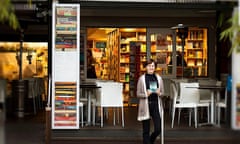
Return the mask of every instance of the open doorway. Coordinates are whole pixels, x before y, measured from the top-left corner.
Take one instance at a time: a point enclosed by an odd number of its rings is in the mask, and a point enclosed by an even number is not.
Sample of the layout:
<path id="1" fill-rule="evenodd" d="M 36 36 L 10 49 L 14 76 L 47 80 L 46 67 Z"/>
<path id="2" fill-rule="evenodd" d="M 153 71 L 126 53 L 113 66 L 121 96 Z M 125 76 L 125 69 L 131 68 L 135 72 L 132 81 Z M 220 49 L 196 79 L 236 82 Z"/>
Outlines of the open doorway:
<path id="1" fill-rule="evenodd" d="M 87 78 L 95 78 L 105 80 L 109 80 L 108 59 L 109 58 L 107 53 L 108 51 L 107 42 L 108 44 L 108 36 L 109 32 L 113 31 L 115 29 L 111 28 L 88 28 L 87 31 L 87 67 L 88 71 Z"/>
<path id="2" fill-rule="evenodd" d="M 130 97 L 135 97 L 135 89 L 130 89 L 135 87 L 136 81 L 137 79 L 136 74 L 140 75 L 144 70 L 143 66 L 146 59 L 146 28 L 87 28 L 87 51 L 90 51 L 94 60 L 90 60 L 91 58 L 87 56 L 87 63 L 88 67 L 92 67 L 94 64 L 94 68 L 96 75 L 96 79 L 107 80 L 112 80 L 124 83 L 123 84 L 123 90 L 124 102 L 128 103 Z M 138 45 L 139 51 L 137 55 L 135 48 L 131 47 L 133 43 Z M 135 66 L 131 68 L 132 63 L 138 65 L 139 69 L 135 69 Z M 91 73 L 87 75 L 92 75 Z"/>

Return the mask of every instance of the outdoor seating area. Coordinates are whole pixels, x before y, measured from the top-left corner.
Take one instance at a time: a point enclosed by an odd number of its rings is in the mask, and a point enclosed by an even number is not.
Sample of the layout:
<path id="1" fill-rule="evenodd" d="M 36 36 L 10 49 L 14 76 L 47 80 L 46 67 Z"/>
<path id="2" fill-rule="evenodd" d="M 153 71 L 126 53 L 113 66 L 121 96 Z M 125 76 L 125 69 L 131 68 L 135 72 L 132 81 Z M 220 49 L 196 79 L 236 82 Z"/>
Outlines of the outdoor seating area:
<path id="1" fill-rule="evenodd" d="M 210 79 L 164 79 L 164 86 L 165 92 L 163 96 L 164 108 L 164 114 L 170 116 L 171 128 L 174 128 L 175 119 L 180 126 L 181 119 L 185 119 L 185 117 L 188 117 L 188 126 L 191 127 L 192 125 L 197 128 L 207 125 L 213 126 L 220 127 L 222 122 L 226 123 L 226 111 L 222 110 L 224 109 L 226 110 L 227 105 L 226 101 L 227 97 L 226 86 L 225 81 L 223 84 L 221 81 Z M 103 127 L 105 122 L 111 119 L 112 121 L 112 125 L 115 126 L 116 124 L 116 114 L 117 116 L 117 125 L 125 126 L 126 121 L 124 111 L 125 113 L 126 106 L 124 107 L 122 96 L 123 89 L 121 83 L 112 81 L 99 81 L 101 80 L 91 81 L 85 82 L 81 84 L 80 89 L 81 92 L 80 97 L 81 108 L 84 107 L 83 113 L 84 114 L 80 113 L 81 117 L 84 115 L 84 120 L 79 123 L 85 123 L 81 126 L 98 126 Z M 110 119 L 108 116 L 112 116 Z"/>
<path id="2" fill-rule="evenodd" d="M 86 119 L 87 119 L 86 125 L 91 126 L 91 125 L 95 126 L 96 122 L 96 119 L 99 118 L 101 122 L 96 124 L 100 124 L 100 127 L 103 127 L 104 123 L 104 117 L 108 118 L 109 109 L 112 109 L 113 115 L 113 125 L 116 125 L 116 111 L 117 113 L 117 120 L 118 124 L 121 117 L 121 123 L 123 128 L 124 126 L 124 109 L 122 93 L 123 91 L 123 87 L 122 83 L 111 81 L 102 81 L 96 80 L 98 81 L 86 81 L 81 83 L 80 88 L 81 93 L 80 96 L 80 103 L 81 103 L 85 102 L 87 111 Z M 121 111 L 121 115 L 120 117 L 119 112 L 120 111 Z"/>
<path id="3" fill-rule="evenodd" d="M 108 143 L 115 142 L 116 143 L 141 143 L 142 137 L 142 127 L 141 122 L 137 121 L 137 106 L 124 106 L 123 110 L 124 112 L 124 127 L 122 127 L 121 122 L 119 124 L 113 125 L 114 116 L 114 112 L 112 108 L 107 108 L 107 112 L 105 113 L 104 118 L 103 127 L 100 127 L 100 122 L 96 116 L 96 125 L 85 125 L 86 123 L 87 117 L 85 118 L 83 127 L 77 130 L 67 130 L 65 129 L 51 130 L 51 143 L 62 143 L 60 142 L 69 143 L 89 143 L 98 141 L 100 143 L 107 143 L 103 138 L 108 138 Z M 231 130 L 228 120 L 221 119 L 221 127 L 218 127 L 210 125 L 197 126 L 197 129 L 193 126 L 189 127 L 189 111 L 182 110 L 181 114 L 181 118 L 179 120 L 179 124 L 175 124 L 172 128 L 172 116 L 169 114 L 171 110 L 168 105 L 165 105 L 164 110 L 165 115 L 164 122 L 164 143 L 184 143 L 188 142 L 197 143 L 206 143 L 208 142 L 221 144 L 228 143 L 237 142 L 239 139 L 239 132 Z M 38 135 L 34 134 L 33 139 L 37 137 L 41 139 L 42 143 L 45 143 L 45 135 L 44 131 L 45 123 L 45 112 L 40 112 L 42 113 L 37 113 L 37 117 L 24 117 L 25 121 L 7 120 L 5 126 L 6 132 L 6 140 L 7 144 L 15 143 L 14 139 L 20 139 L 15 133 L 15 127 L 31 125 L 31 130 L 27 129 L 23 129 L 19 128 L 18 132 L 22 131 L 21 138 L 26 134 L 29 138 L 34 132 L 32 131 L 37 131 Z M 198 123 L 206 122 L 207 119 L 199 117 Z M 160 142 L 160 137 L 156 142 Z M 31 144 L 26 142 L 25 142 L 25 144 Z M 175 83 L 171 83 L 172 86 Z M 201 111 L 198 112 L 201 114 Z M 87 112 L 86 110 L 83 112 Z"/>
<path id="4" fill-rule="evenodd" d="M 22 118 L 28 115 L 35 115 L 39 112 L 45 108 L 45 104 L 47 100 L 47 93 L 48 89 L 47 84 L 48 86 L 47 78 L 37 77 L 38 76 L 30 78 L 25 78 L 21 80 L 11 80 L 3 79 L 1 80 L 2 88 L 1 93 L 2 91 L 1 97 L 3 101 L 2 106 L 5 109 L 7 118 L 8 117 Z"/>
<path id="5" fill-rule="evenodd" d="M 217 121 L 220 121 L 220 115 L 223 115 L 219 109 L 219 105 L 221 105 L 221 107 L 225 108 L 227 107 L 226 102 L 227 97 L 226 99 L 227 94 L 226 89 L 226 84 L 224 84 L 220 81 L 215 80 L 211 79 L 201 79 L 197 80 L 193 79 L 185 80 L 187 79 L 172 79 L 172 83 L 170 85 L 170 97 L 171 101 L 170 105 L 171 105 L 172 120 L 172 127 L 173 129 L 176 107 L 179 111 L 178 116 L 178 120 L 179 120 L 181 116 L 180 115 L 181 109 L 186 108 L 190 108 L 189 113 L 189 126 L 191 126 L 191 114 L 194 109 L 194 113 L 195 129 L 199 126 L 207 125 L 211 125 L 220 127 L 220 123 L 217 123 Z M 207 122 L 201 123 L 196 122 L 198 121 L 199 117 L 203 117 L 207 120 L 205 121 Z M 206 107 L 207 109 L 205 110 L 200 107 Z M 224 116 L 226 117 L 226 112 L 225 110 Z"/>

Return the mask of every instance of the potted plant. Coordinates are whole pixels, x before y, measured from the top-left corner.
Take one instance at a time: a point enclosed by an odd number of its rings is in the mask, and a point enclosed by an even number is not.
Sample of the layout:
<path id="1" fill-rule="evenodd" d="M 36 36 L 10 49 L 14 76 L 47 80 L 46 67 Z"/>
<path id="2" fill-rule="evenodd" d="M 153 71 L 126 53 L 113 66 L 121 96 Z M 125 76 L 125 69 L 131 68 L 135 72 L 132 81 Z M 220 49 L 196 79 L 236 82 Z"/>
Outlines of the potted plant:
<path id="1" fill-rule="evenodd" d="M 19 24 L 19 23 L 15 14 L 14 7 L 11 2 L 11 0 L 1 0 L 0 3 L 0 22 L 8 22 L 9 26 L 14 29 L 16 30 L 17 29 L 20 27 Z"/>

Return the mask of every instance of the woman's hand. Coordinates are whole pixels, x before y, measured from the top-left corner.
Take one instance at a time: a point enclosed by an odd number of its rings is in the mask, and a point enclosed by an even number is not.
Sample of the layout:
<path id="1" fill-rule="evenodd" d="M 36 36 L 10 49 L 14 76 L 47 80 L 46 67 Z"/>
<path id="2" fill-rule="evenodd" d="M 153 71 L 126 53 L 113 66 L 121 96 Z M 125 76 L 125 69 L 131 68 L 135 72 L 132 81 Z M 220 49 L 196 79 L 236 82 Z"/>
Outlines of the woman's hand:
<path id="1" fill-rule="evenodd" d="M 147 92 L 147 96 L 150 96 L 152 93 L 152 91 L 148 89 Z"/>
<path id="2" fill-rule="evenodd" d="M 157 88 L 155 92 L 154 90 L 154 92 L 148 89 L 147 92 L 147 96 L 149 96 L 153 93 L 156 93 L 159 97 L 161 93 L 160 90 L 160 88 L 158 88 L 158 90 Z"/>
<path id="3" fill-rule="evenodd" d="M 160 88 L 157 88 L 155 92 L 159 97 L 161 95 Z"/>

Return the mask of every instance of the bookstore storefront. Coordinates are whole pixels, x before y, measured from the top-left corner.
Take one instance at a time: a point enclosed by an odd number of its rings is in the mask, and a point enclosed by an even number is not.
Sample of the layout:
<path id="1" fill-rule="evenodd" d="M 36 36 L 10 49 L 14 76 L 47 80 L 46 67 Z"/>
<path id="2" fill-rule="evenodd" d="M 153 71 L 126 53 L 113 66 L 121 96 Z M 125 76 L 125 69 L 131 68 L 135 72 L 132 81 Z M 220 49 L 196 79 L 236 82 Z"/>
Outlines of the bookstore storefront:
<path id="1" fill-rule="evenodd" d="M 153 4 L 141 5 L 142 4 L 135 5 L 132 3 L 128 4 L 124 3 L 116 8 L 118 4 L 100 2 L 94 6 L 89 7 L 82 4 L 80 10 L 80 22 L 81 32 L 84 42 L 84 53 L 89 50 L 91 50 L 96 61 L 95 69 L 97 70 L 97 77 L 101 79 L 128 80 L 128 71 L 132 71 L 129 69 L 129 62 L 131 63 L 130 53 L 131 49 L 130 43 L 133 42 L 140 47 L 138 59 L 143 63 L 146 59 L 151 58 L 158 60 L 159 64 L 158 72 L 162 75 L 166 76 L 181 77 L 182 75 L 180 67 L 182 65 L 177 56 L 182 54 L 182 48 L 184 48 L 184 57 L 185 77 L 215 77 L 215 61 L 213 60 L 209 61 L 209 57 L 215 60 L 216 23 L 216 13 L 212 11 L 206 12 L 202 12 L 203 6 L 198 9 L 186 9 L 186 5 L 180 5 L 179 8 L 171 8 L 171 5 L 166 5 L 170 8 L 166 8 L 165 5 L 158 4 L 157 6 Z M 179 24 L 182 24 L 188 27 L 187 36 L 183 43 L 181 39 L 177 36 L 176 30 L 172 29 Z M 109 72 L 107 69 L 112 66 L 111 61 L 120 63 L 113 68 L 119 71 L 117 72 Z M 114 78 L 109 77 L 107 73 L 113 73 L 115 74 Z M 144 71 L 140 63 L 139 70 Z M 83 60 L 86 61 L 85 65 L 87 65 L 87 60 Z M 125 72 L 125 76 L 121 75 Z M 172 68 L 173 64 L 175 68 Z"/>
<path id="2" fill-rule="evenodd" d="M 53 63 L 52 74 L 53 79 L 52 86 L 56 93 L 53 91 L 52 96 L 57 95 L 53 103 L 56 103 L 58 98 L 57 91 L 64 89 L 66 83 L 74 87 L 74 90 L 71 96 L 75 102 L 79 100 L 79 89 L 75 86 L 80 83 L 78 80 L 80 73 L 80 81 L 84 79 L 91 79 L 87 70 L 89 64 L 94 67 L 96 74 L 95 78 L 99 80 L 111 80 L 123 83 L 123 101 L 127 103 L 136 96 L 134 90 L 138 76 L 145 72 L 143 65 L 147 59 L 152 58 L 157 61 L 157 72 L 164 78 L 172 78 L 181 77 L 196 78 L 200 77 L 209 78 L 215 78 L 216 64 L 215 42 L 216 40 L 216 13 L 214 4 L 181 4 L 137 2 L 96 2 L 87 1 L 79 3 L 75 1 L 78 5 L 73 6 L 74 2 L 63 1 L 59 1 L 59 4 L 54 5 L 53 22 L 53 41 L 52 59 Z M 180 39 L 177 32 L 183 25 L 185 29 L 184 38 Z M 70 127 L 74 128 L 78 126 L 78 112 L 73 117 L 77 123 L 71 123 Z M 65 69 L 66 64 L 70 68 L 76 69 L 76 71 L 70 71 Z M 71 44 L 64 44 L 63 40 L 67 42 L 71 42 Z M 80 62 L 75 59 L 80 56 Z M 94 60 L 89 60 L 90 55 Z M 52 114 L 58 116 L 57 112 Z M 59 127 L 55 122 L 54 126 Z M 55 73 L 56 69 L 59 72 Z M 76 107 L 77 112 L 79 107 Z M 65 6 L 60 4 L 66 4 Z"/>
<path id="3" fill-rule="evenodd" d="M 178 77 L 197 78 L 215 78 L 216 68 L 216 52 L 215 48 L 216 34 L 216 13 L 212 11 L 202 13 L 204 6 L 194 9 L 185 9 L 190 5 L 181 5 L 177 8 L 170 5 L 146 3 L 145 4 L 139 3 L 137 5 L 133 3 L 123 3 L 117 8 L 118 4 L 112 3 L 103 3 L 99 2 L 95 7 L 90 7 L 81 5 L 80 15 L 81 19 L 80 23 L 85 42 L 84 52 L 91 51 L 95 60 L 94 64 L 96 73 L 98 79 L 111 80 L 122 82 L 124 85 L 124 101 L 129 103 L 131 96 L 131 85 L 136 83 L 136 78 L 145 72 L 143 65 L 148 58 L 154 58 L 157 62 L 157 72 L 165 79 Z M 183 41 L 177 36 L 176 29 L 173 28 L 179 24 L 182 24 L 188 27 L 187 36 Z M 87 56 L 84 62 L 87 67 Z M 83 73 L 87 74 L 86 68 L 86 66 Z M 83 76 L 87 79 L 87 75 Z"/>
<path id="4" fill-rule="evenodd" d="M 175 31 L 170 28 L 125 28 L 87 28 L 87 51 L 92 53 L 95 60 L 94 63 L 96 74 L 98 79 L 109 80 L 113 80 L 121 82 L 124 84 L 124 101 L 129 101 L 129 93 L 131 86 L 128 86 L 136 82 L 135 77 L 138 77 L 145 72 L 144 64 L 148 58 L 154 59 L 157 63 L 157 72 L 164 78 L 174 78 L 178 77 L 197 78 L 204 78 L 208 77 L 208 68 L 207 64 L 208 58 L 208 45 L 207 41 L 208 37 L 208 28 L 190 27 L 188 30 L 188 35 L 184 41 L 184 46 L 180 38 L 174 39 L 172 38 L 176 36 Z M 182 57 L 183 59 L 183 65 L 182 62 Z M 184 50 L 182 51 L 183 46 Z"/>

